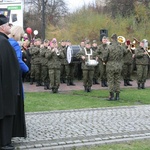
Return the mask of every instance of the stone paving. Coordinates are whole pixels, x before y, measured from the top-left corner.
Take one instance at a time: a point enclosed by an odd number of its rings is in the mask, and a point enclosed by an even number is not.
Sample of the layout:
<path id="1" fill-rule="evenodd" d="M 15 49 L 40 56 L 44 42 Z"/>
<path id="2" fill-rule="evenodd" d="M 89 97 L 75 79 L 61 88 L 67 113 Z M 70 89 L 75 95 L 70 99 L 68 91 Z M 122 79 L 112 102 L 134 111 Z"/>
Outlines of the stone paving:
<path id="1" fill-rule="evenodd" d="M 121 107 L 116 107 L 93 109 L 70 110 L 62 111 L 39 112 L 35 113 L 26 113 L 27 135 L 27 139 L 21 138 L 13 138 L 13 143 L 17 149 L 21 149 L 23 150 L 27 149 L 32 150 L 70 150 L 81 147 L 86 146 L 93 146 L 110 143 L 124 142 L 128 141 L 146 139 L 150 139 L 150 105 L 139 105 L 141 106 Z M 29 85 L 25 85 L 25 91 L 30 90 L 27 89 Z M 93 89 L 99 88 L 101 85 L 96 85 Z M 63 91 L 63 88 L 60 88 L 60 91 Z M 149 81 L 146 85 L 148 86 Z M 80 82 L 80 88 L 81 86 L 82 85 Z"/>

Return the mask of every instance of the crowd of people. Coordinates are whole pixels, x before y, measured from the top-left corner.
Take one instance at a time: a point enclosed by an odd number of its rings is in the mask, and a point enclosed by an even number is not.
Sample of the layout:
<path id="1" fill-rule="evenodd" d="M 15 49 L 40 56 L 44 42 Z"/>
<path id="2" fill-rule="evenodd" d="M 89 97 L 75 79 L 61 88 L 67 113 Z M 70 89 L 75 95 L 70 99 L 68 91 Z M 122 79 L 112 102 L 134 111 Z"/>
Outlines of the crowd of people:
<path id="1" fill-rule="evenodd" d="M 92 84 L 101 84 L 102 87 L 108 87 L 109 91 L 108 101 L 119 100 L 120 88 L 120 79 L 123 78 L 124 82 L 124 86 L 133 86 L 130 82 L 132 72 L 136 67 L 137 77 L 136 75 L 138 89 L 145 89 L 145 83 L 147 78 L 149 65 L 149 54 L 147 50 L 148 46 L 148 41 L 145 39 L 136 43 L 133 48 L 129 40 L 119 43 L 117 34 L 112 34 L 110 42 L 108 37 L 103 36 L 100 46 L 95 39 L 91 42 L 89 39 L 82 40 L 75 53 L 72 44 L 69 40 L 61 40 L 59 43 L 55 37 L 51 40 L 46 39 L 42 42 L 40 38 L 37 38 L 30 42 L 27 36 L 26 38 L 22 27 L 9 25 L 7 18 L 3 15 L 0 15 L 0 42 L 1 46 L 0 51 L 0 149 L 15 149 L 11 144 L 11 137 L 26 137 L 26 130 L 24 110 L 24 94 L 22 84 L 22 82 L 30 82 L 31 86 L 35 82 L 37 86 L 43 86 L 45 90 L 52 90 L 53 93 L 58 93 L 59 86 L 64 83 L 68 86 L 75 86 L 74 79 L 76 78 L 83 81 L 84 92 L 91 92 Z M 20 43 L 21 38 L 24 36 L 24 41 Z M 72 60 L 72 57 L 75 57 L 76 61 Z M 71 56 L 71 62 L 68 60 Z"/>

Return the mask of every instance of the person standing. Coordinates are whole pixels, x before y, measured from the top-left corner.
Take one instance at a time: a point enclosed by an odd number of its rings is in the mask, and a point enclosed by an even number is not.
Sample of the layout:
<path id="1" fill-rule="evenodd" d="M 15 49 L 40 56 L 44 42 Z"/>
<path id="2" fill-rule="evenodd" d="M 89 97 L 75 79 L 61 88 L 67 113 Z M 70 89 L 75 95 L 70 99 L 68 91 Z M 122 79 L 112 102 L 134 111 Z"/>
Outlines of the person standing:
<path id="1" fill-rule="evenodd" d="M 101 86 L 104 87 L 108 87 L 107 82 L 106 66 L 106 62 L 103 61 L 103 56 L 106 51 L 107 53 L 108 47 L 108 40 L 106 36 L 103 36 L 102 40 L 102 44 L 100 45 L 99 46 L 97 51 L 98 59 L 99 57 L 98 61 L 99 61 L 100 72 Z"/>
<path id="2" fill-rule="evenodd" d="M 99 84 L 98 80 L 100 75 L 100 64 L 98 63 L 94 68 L 94 75 L 93 80 L 93 84 Z M 95 40 L 93 40 L 92 46 L 92 50 L 96 53 L 98 49 L 97 41 Z"/>
<path id="3" fill-rule="evenodd" d="M 58 93 L 58 89 L 60 85 L 60 73 L 61 63 L 60 59 L 64 57 L 63 53 L 61 52 L 63 51 L 59 51 L 58 48 L 57 42 L 56 40 L 52 40 L 51 45 L 51 49 L 48 50 L 50 51 L 47 51 L 45 55 L 48 60 L 48 63 L 49 77 L 52 90 L 53 93 Z"/>
<path id="4" fill-rule="evenodd" d="M 145 83 L 147 78 L 148 72 L 149 57 L 147 52 L 146 49 L 147 47 L 144 46 L 146 41 L 143 39 L 140 43 L 138 48 L 136 49 L 135 53 L 135 57 L 137 72 L 137 79 L 138 89 L 145 89 Z"/>
<path id="5" fill-rule="evenodd" d="M 16 110 L 16 115 L 14 116 L 13 125 L 14 125 L 13 130 L 12 136 L 15 137 L 26 137 L 26 125 L 25 120 L 24 103 L 24 94 L 22 82 L 22 75 L 27 73 L 29 70 L 28 66 L 25 63 L 22 59 L 22 54 L 21 47 L 18 42 L 18 40 L 19 42 L 24 34 L 24 31 L 22 27 L 20 26 L 12 26 L 10 35 L 9 36 L 10 38 L 8 39 L 10 43 L 14 49 L 16 53 L 20 68 L 19 85 L 19 93 L 17 97 Z"/>
<path id="6" fill-rule="evenodd" d="M 7 149 L 9 150 L 13 150 L 14 148 L 11 144 L 12 133 L 13 127 L 13 119 L 16 113 L 16 105 L 17 97 L 19 94 L 19 65 L 17 57 L 15 52 L 8 40 L 8 35 L 10 34 L 10 30 L 11 28 L 8 23 L 8 19 L 3 15 L 1 13 L 0 18 L 0 65 L 0 149 L 3 150 Z"/>
<path id="7" fill-rule="evenodd" d="M 121 46 L 117 41 L 117 35 L 115 34 L 114 33 L 111 37 L 112 43 L 111 41 L 111 45 L 108 46 L 108 51 L 105 53 L 104 54 L 103 60 L 106 62 L 106 68 L 108 83 L 109 91 L 110 95 L 108 99 L 109 100 L 119 100 L 120 86 L 120 80 L 122 68 L 123 62 L 122 60 L 124 55 L 126 51 L 126 49 Z M 114 98 L 114 93 L 116 93 L 115 97 Z"/>
<path id="8" fill-rule="evenodd" d="M 93 79 L 94 71 L 94 66 L 87 65 L 87 63 L 90 57 L 90 59 L 95 59 L 96 55 L 96 53 L 93 53 L 95 52 L 91 49 L 91 45 L 89 40 L 88 39 L 85 43 L 85 48 L 80 50 L 77 54 L 77 58 L 80 58 L 82 62 L 82 66 L 81 66 L 83 74 L 83 81 L 84 91 L 87 92 L 91 92 L 92 83 Z"/>

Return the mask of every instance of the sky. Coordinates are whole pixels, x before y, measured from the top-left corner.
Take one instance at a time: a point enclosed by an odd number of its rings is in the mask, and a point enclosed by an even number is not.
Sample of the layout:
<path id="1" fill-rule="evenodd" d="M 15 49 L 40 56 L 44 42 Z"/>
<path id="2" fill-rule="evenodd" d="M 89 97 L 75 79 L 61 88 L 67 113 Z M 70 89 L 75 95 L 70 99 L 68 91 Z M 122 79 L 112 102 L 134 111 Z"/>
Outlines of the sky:
<path id="1" fill-rule="evenodd" d="M 88 3 L 92 4 L 96 1 L 94 0 L 64 0 L 68 6 L 70 12 L 74 12 L 75 10 L 80 8 L 85 5 L 90 4 Z"/>

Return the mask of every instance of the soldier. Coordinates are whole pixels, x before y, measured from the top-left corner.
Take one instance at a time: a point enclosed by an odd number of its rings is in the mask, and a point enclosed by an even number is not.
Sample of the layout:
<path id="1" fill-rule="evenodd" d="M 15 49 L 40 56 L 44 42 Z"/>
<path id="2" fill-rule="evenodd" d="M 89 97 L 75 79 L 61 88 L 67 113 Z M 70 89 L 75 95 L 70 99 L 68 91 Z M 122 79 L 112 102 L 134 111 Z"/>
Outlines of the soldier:
<path id="1" fill-rule="evenodd" d="M 97 66 L 94 67 L 94 73 L 93 80 L 93 84 L 99 84 L 98 80 L 100 73 L 100 66 L 98 62 Z M 93 39 L 92 50 L 96 53 L 98 49 L 97 42 L 98 41 L 94 40 Z"/>
<path id="2" fill-rule="evenodd" d="M 122 68 L 123 63 L 122 61 L 124 54 L 126 51 L 127 50 L 123 48 L 117 41 L 117 35 L 115 34 L 114 33 L 111 37 L 112 41 L 111 45 L 108 46 L 108 50 L 104 55 L 103 59 L 107 62 L 106 67 L 107 76 L 109 88 L 110 95 L 108 99 L 109 100 L 119 100 L 120 86 L 120 79 Z M 114 97 L 114 92 L 116 93 L 115 98 Z"/>
<path id="3" fill-rule="evenodd" d="M 31 65 L 34 65 L 35 78 L 36 82 L 36 86 L 41 86 L 41 64 L 40 60 L 41 56 L 40 58 L 40 53 L 41 39 L 39 38 L 37 39 L 35 39 L 35 43 L 34 44 L 35 46 L 30 49 L 30 53 L 32 57 L 33 61 L 32 63 L 34 63 Z"/>
<path id="4" fill-rule="evenodd" d="M 51 45 L 51 49 L 48 49 L 50 50 L 46 52 L 46 55 L 45 55 L 48 60 L 48 61 L 49 77 L 52 90 L 53 93 L 58 93 L 58 89 L 60 85 L 60 73 L 61 63 L 60 59 L 64 57 L 63 53 L 61 52 L 63 51 L 59 51 L 58 48 L 57 42 L 56 40 L 52 40 Z"/>
<path id="5" fill-rule="evenodd" d="M 124 55 L 123 62 L 124 62 L 123 67 L 122 74 L 124 81 L 124 86 L 132 86 L 132 84 L 130 82 L 131 73 L 132 71 L 132 67 L 134 55 L 132 52 L 130 42 L 128 39 L 125 43 L 125 48 L 127 49 L 127 53 Z"/>
<path id="6" fill-rule="evenodd" d="M 46 52 L 49 51 L 49 47 L 50 49 L 49 44 L 49 40 L 45 39 L 43 45 L 43 46 L 40 51 L 41 59 L 41 72 L 42 72 L 41 76 L 42 80 L 44 83 L 44 88 L 45 90 L 50 89 L 49 85 L 49 81 L 48 66 L 48 60 L 45 56 Z"/>
<path id="7" fill-rule="evenodd" d="M 75 86 L 75 85 L 73 81 L 74 80 L 74 76 L 75 64 L 73 63 L 66 63 L 66 72 L 67 86 L 71 85 L 74 86 Z M 67 40 L 66 43 L 66 52 L 67 50 L 67 49 L 70 45 L 71 47 L 71 43 L 70 40 Z M 67 56 L 67 51 L 66 54 Z"/>
<path id="8" fill-rule="evenodd" d="M 137 72 L 137 79 L 138 89 L 145 89 L 145 83 L 147 78 L 148 70 L 149 59 L 149 55 L 145 49 L 147 48 L 145 47 L 144 46 L 144 45 L 146 41 L 144 40 L 143 39 L 140 43 L 139 47 L 136 49 L 135 53 L 135 57 Z"/>
<path id="9" fill-rule="evenodd" d="M 94 66 L 89 66 L 85 63 L 88 61 L 89 57 L 92 59 L 94 59 L 96 55 L 96 53 L 91 49 L 91 45 L 89 40 L 88 39 L 85 43 L 85 48 L 80 50 L 77 54 L 77 58 L 81 58 L 82 62 L 82 67 L 83 77 L 83 81 L 84 91 L 89 92 L 91 92 L 92 83 L 94 72 Z"/>
<path id="10" fill-rule="evenodd" d="M 108 85 L 107 86 L 107 81 L 106 66 L 106 62 L 104 62 L 103 57 L 104 53 L 106 53 L 108 49 L 108 38 L 105 36 L 103 36 L 102 40 L 102 44 L 98 47 L 98 51 L 97 52 L 99 60 L 98 58 L 99 62 L 100 70 L 100 72 L 101 86 L 103 87 L 107 87 Z"/>
<path id="11" fill-rule="evenodd" d="M 61 69 L 60 82 L 62 83 L 66 83 L 66 67 L 67 61 L 66 57 L 65 57 L 61 59 Z M 66 54 L 66 44 L 65 40 L 61 40 L 61 47 L 60 45 L 59 50 L 63 52 L 64 56 L 68 56 Z"/>

